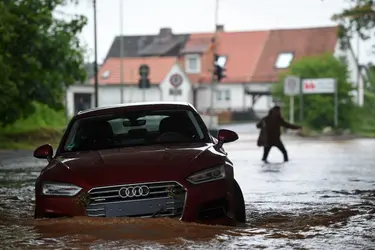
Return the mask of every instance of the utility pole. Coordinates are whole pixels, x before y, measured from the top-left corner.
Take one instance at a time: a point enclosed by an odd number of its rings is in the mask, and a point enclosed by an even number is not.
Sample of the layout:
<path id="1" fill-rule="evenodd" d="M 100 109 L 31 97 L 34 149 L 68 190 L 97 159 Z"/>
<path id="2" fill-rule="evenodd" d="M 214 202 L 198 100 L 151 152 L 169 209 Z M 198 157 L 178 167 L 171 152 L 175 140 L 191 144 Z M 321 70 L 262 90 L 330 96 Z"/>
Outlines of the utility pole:
<path id="1" fill-rule="evenodd" d="M 120 2 L 120 102 L 121 104 L 124 103 L 124 79 L 123 64 L 124 50 L 124 46 L 123 27 L 123 0 L 119 0 Z"/>
<path id="2" fill-rule="evenodd" d="M 94 77 L 95 85 L 95 107 L 98 107 L 98 72 L 97 53 L 97 17 L 96 4 L 96 0 L 93 0 L 94 21 Z"/>
<path id="3" fill-rule="evenodd" d="M 213 46 L 213 50 L 212 48 L 213 53 L 212 72 L 212 78 L 210 88 L 210 95 L 211 93 L 210 100 L 210 106 L 209 113 L 210 117 L 209 124 L 209 129 L 213 129 L 214 103 L 214 94 L 216 78 L 215 75 L 215 62 L 216 58 L 217 42 L 217 32 L 218 16 L 219 4 L 219 0 L 215 0 L 215 25 L 214 36 L 212 40 Z"/>

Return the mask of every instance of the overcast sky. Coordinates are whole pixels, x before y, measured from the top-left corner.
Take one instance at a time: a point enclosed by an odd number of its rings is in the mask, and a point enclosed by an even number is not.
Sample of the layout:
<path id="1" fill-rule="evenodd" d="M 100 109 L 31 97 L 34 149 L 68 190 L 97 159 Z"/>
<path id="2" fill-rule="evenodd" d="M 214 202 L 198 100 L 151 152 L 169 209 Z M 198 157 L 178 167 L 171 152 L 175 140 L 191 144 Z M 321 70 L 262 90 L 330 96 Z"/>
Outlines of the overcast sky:
<path id="1" fill-rule="evenodd" d="M 123 35 L 148 34 L 157 34 L 161 27 L 171 27 L 174 33 L 209 32 L 214 30 L 215 10 L 215 0 L 191 0 L 187 1 L 179 0 L 97 0 L 98 52 L 98 62 L 103 61 L 115 36 L 121 34 L 120 27 L 120 1 L 122 1 L 123 9 Z M 348 6 L 348 1 L 344 0 L 219 0 L 218 22 L 225 26 L 225 31 L 238 31 L 283 28 L 316 27 L 336 24 L 330 20 L 333 14 Z M 93 14 L 92 0 L 81 0 L 79 6 L 71 5 L 58 9 L 69 14 L 82 14 L 88 17 L 89 22 L 81 35 L 81 39 L 91 50 L 89 60 L 93 60 L 94 37 Z M 362 63 L 372 60 L 369 43 L 361 43 L 360 59 Z"/>

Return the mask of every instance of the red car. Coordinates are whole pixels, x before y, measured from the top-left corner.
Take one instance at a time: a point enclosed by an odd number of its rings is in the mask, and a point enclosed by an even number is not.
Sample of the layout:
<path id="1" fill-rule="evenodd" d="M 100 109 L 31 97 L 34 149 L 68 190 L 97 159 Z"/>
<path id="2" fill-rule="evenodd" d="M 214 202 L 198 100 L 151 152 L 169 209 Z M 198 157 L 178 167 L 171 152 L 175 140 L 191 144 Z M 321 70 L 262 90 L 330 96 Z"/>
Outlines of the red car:
<path id="1" fill-rule="evenodd" d="M 41 172 L 35 183 L 35 218 L 75 216 L 110 217 L 175 217 L 185 221 L 212 224 L 233 225 L 246 222 L 245 207 L 242 191 L 234 178 L 233 165 L 223 148 L 223 144 L 235 141 L 239 138 L 235 132 L 223 129 L 218 132 L 217 139 L 210 134 L 202 119 L 193 106 L 187 103 L 175 103 L 158 102 L 154 103 L 137 103 L 98 108 L 79 112 L 70 122 L 54 155 L 52 147 L 48 144 L 38 147 L 34 152 L 34 157 L 47 159 L 49 163 Z"/>

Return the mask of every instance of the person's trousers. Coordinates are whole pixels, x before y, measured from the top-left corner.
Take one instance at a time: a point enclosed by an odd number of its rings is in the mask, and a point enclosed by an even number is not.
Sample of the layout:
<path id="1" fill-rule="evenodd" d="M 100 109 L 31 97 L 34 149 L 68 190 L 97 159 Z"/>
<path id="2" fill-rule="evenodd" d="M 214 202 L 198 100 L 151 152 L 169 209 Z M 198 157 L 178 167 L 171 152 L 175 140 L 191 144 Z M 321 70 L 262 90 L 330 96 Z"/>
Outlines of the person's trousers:
<path id="1" fill-rule="evenodd" d="M 267 160 L 269 154 L 272 147 L 274 146 L 278 148 L 282 153 L 284 158 L 284 161 L 288 161 L 288 154 L 282 141 L 278 141 L 278 142 L 270 146 L 264 146 L 263 156 L 262 160 L 265 161 Z"/>

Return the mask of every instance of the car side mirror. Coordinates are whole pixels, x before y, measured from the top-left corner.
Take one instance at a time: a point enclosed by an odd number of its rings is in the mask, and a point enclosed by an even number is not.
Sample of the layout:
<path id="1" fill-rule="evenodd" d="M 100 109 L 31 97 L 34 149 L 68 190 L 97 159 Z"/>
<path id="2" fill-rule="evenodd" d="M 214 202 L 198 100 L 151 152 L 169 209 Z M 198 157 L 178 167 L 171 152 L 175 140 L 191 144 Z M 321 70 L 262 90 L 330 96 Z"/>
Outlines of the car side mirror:
<path id="1" fill-rule="evenodd" d="M 35 158 L 42 159 L 46 159 L 50 162 L 53 156 L 53 149 L 51 145 L 50 144 L 40 145 L 37 149 L 36 148 L 33 155 Z"/>
<path id="2" fill-rule="evenodd" d="M 220 129 L 218 133 L 218 146 L 220 146 L 220 147 L 225 143 L 233 142 L 239 139 L 239 137 L 237 133 L 233 131 L 225 129 Z"/>

